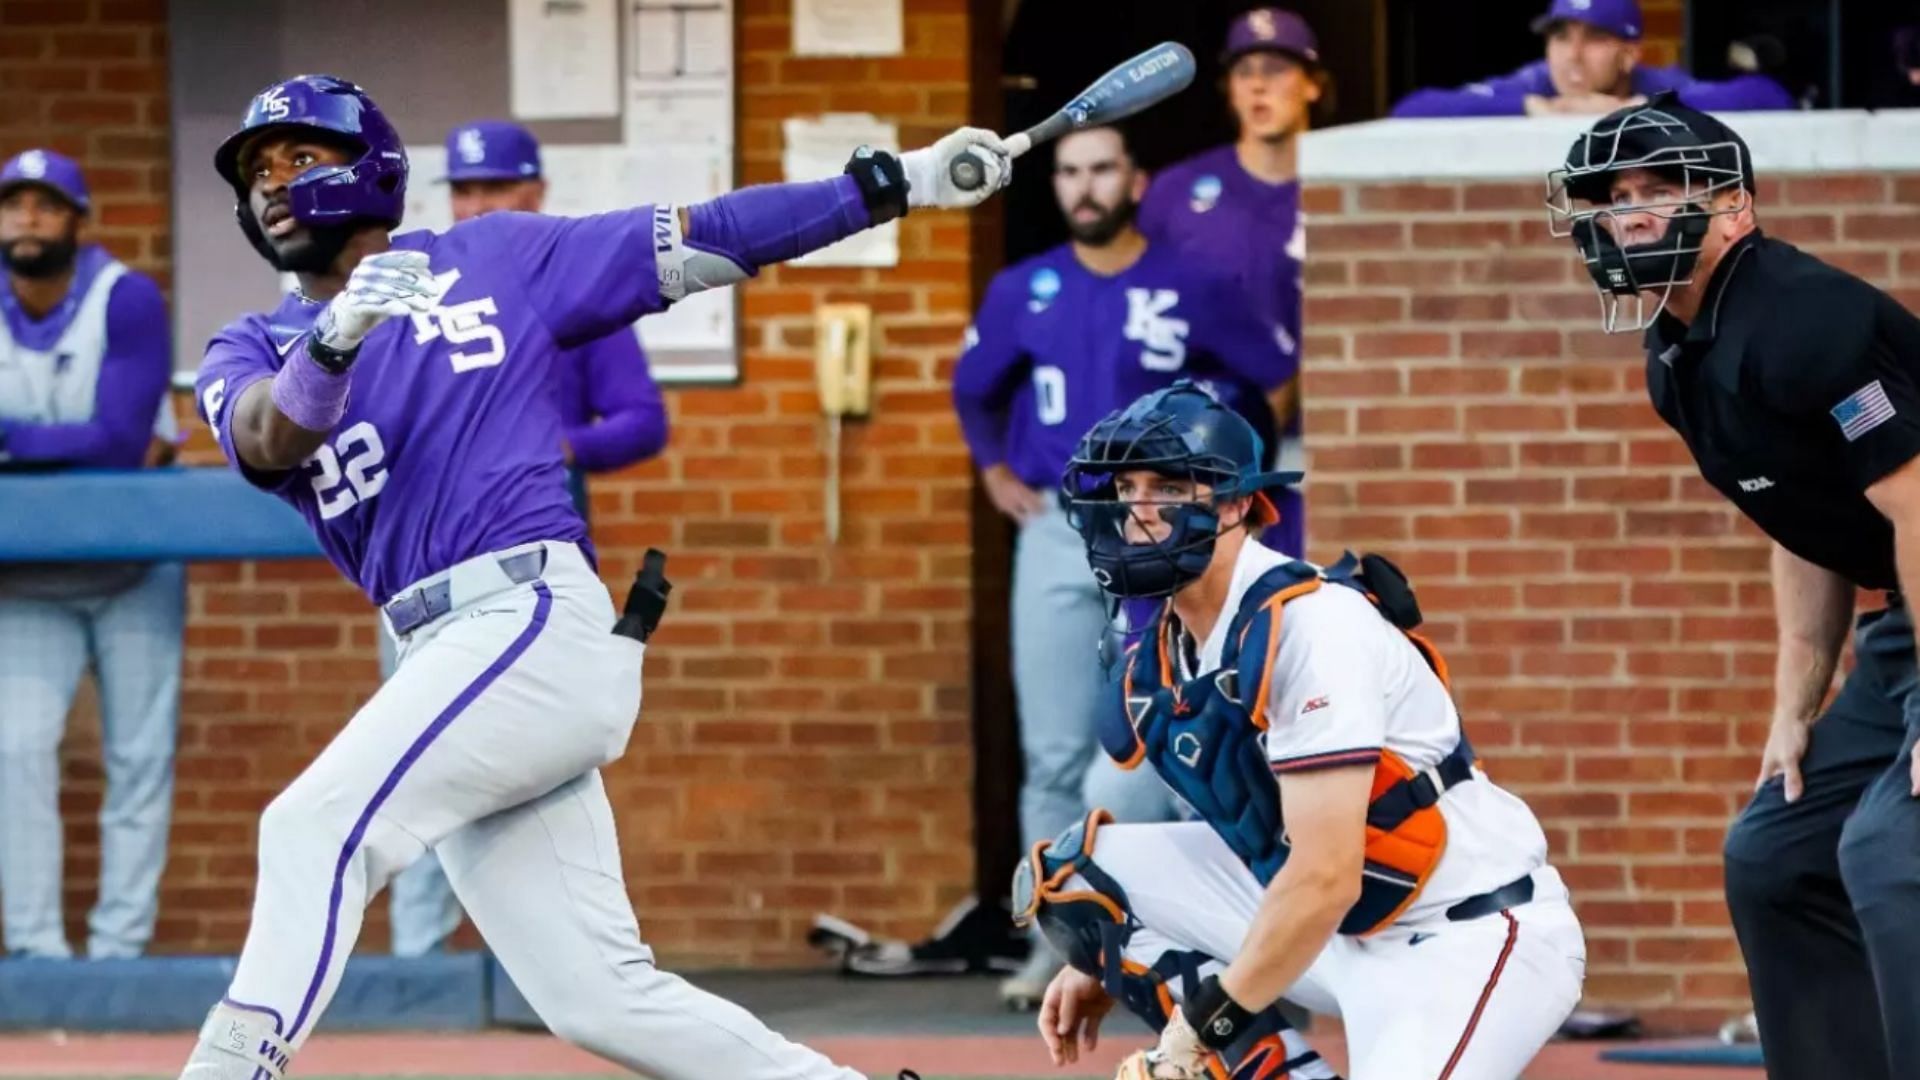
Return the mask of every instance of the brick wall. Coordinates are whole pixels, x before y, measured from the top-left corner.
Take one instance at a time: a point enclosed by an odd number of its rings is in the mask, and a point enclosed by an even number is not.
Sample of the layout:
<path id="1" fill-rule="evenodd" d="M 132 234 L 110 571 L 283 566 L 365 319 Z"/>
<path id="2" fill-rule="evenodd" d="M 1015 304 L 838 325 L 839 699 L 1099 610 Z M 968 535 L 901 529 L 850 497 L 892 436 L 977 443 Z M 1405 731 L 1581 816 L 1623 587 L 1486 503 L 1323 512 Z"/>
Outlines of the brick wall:
<path id="1" fill-rule="evenodd" d="M 648 937 L 673 964 L 779 962 L 803 958 L 805 929 L 816 910 L 847 911 L 887 932 L 918 937 L 971 884 L 967 657 L 969 468 L 947 400 L 948 365 L 971 306 L 969 225 L 963 216 L 922 211 L 903 224 L 898 269 L 771 270 L 744 289 L 744 382 L 735 388 L 671 390 L 672 450 L 662 459 L 594 486 L 595 537 L 620 594 L 650 544 L 672 554 L 673 611 L 648 658 L 646 708 L 627 758 L 608 770 L 631 888 Z M 157 950 L 235 950 L 242 939 L 251 892 L 255 816 L 376 685 L 375 626 L 367 602 L 322 563 L 206 564 L 193 569 L 175 823 Z M 81 158 L 100 200 L 96 237 L 167 281 L 166 4 L 120 0 L 0 0 L 0 154 L 48 144 Z M 777 180 L 782 118 L 827 110 L 866 110 L 899 121 L 905 145 L 921 145 L 968 118 L 969 32 L 965 0 L 907 0 L 907 55 L 881 60 L 794 59 L 786 0 L 739 0 L 741 181 Z M 811 310 L 835 299 L 870 303 L 878 314 L 875 417 L 846 429 L 842 536 L 836 546 L 824 541 L 822 432 L 813 389 Z M 97 870 L 98 751 L 91 706 L 84 706 L 65 750 L 69 924 L 77 941 Z M 385 903 L 378 903 L 362 943 L 385 947 Z M 218 460 L 201 431 L 189 456 Z"/>
<path id="2" fill-rule="evenodd" d="M 1667 1025 L 1701 1028 L 1744 1006 L 1744 980 L 1720 892 L 1719 848 L 1726 823 L 1750 790 L 1771 709 L 1772 621 L 1764 541 L 1692 469 L 1688 453 L 1647 404 L 1638 336 L 1600 333 L 1596 297 L 1567 242 L 1548 237 L 1539 179 L 1511 183 L 1326 185 L 1310 190 L 1306 391 L 1312 551 L 1327 558 L 1341 545 L 1374 547 L 1403 562 L 1450 661 L 1471 734 L 1495 779 L 1525 796 L 1546 822 L 1555 859 L 1570 880 L 1590 938 L 1589 1001 L 1642 1008 Z M 1758 197 L 1762 227 L 1892 289 L 1910 307 L 1920 303 L 1920 176 L 1855 175 L 1764 181 Z"/>

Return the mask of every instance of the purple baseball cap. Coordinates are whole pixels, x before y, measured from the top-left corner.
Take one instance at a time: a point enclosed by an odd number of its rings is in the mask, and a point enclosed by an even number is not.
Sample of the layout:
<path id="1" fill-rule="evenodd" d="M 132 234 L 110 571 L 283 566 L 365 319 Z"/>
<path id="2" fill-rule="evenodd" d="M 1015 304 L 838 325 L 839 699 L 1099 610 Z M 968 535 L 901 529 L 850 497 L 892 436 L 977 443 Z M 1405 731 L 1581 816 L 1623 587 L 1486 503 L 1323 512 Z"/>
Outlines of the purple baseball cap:
<path id="1" fill-rule="evenodd" d="M 1297 13 L 1280 8 L 1266 7 L 1251 10 L 1236 18 L 1230 26 L 1222 56 L 1222 63 L 1230 66 L 1240 57 L 1249 53 L 1264 51 L 1281 52 L 1312 64 L 1319 64 L 1317 36 L 1306 21 Z"/>
<path id="2" fill-rule="evenodd" d="M 1533 20 L 1531 27 L 1535 33 L 1548 33 L 1555 24 L 1568 21 L 1579 22 L 1628 41 L 1637 41 L 1641 39 L 1644 24 L 1638 0 L 1553 0 L 1549 11 Z"/>
<path id="3" fill-rule="evenodd" d="M 0 199 L 22 185 L 37 185 L 53 191 L 84 214 L 90 210 L 89 192 L 80 166 L 70 158 L 50 150 L 28 149 L 9 160 L 0 169 Z"/>
<path id="4" fill-rule="evenodd" d="M 538 180 L 542 173 L 539 144 L 527 129 L 510 121 L 482 120 L 451 129 L 446 139 L 448 170 L 445 180 L 449 182 L 477 180 Z"/>

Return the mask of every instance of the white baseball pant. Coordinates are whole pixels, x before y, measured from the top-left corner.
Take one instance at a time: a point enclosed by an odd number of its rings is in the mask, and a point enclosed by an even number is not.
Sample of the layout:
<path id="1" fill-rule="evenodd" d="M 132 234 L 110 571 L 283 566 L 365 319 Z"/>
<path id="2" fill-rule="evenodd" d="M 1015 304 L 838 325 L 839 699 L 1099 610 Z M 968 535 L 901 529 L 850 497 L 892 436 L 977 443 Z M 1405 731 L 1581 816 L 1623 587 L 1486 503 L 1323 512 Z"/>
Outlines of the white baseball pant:
<path id="1" fill-rule="evenodd" d="M 1439 918 L 1395 925 L 1366 938 L 1336 936 L 1285 997 L 1316 1013 L 1343 1018 L 1349 1051 L 1348 1080 L 1515 1080 L 1576 1006 L 1584 977 L 1584 939 L 1558 873 L 1549 867 L 1535 872 L 1536 894 L 1532 902 L 1462 923 Z M 1143 929 L 1128 940 L 1126 958 L 1150 966 L 1169 948 L 1198 951 L 1225 962 L 1240 950 L 1265 889 L 1225 843 L 1203 822 L 1106 826 L 1099 829 L 1092 861 L 1118 882 Z M 1067 888 L 1093 888 L 1077 874 Z"/>
<path id="2" fill-rule="evenodd" d="M 260 826 L 259 880 L 248 938 L 227 996 L 213 1011 L 183 1075 L 219 1080 L 277 1076 L 314 1028 L 336 987 L 371 896 L 429 847 L 436 847 L 456 892 L 488 944 L 544 1021 L 562 1038 L 657 1080 L 861 1080 L 858 1074 L 777 1035 L 743 1010 L 659 970 L 641 939 L 625 886 L 609 803 L 597 769 L 622 754 L 639 708 L 643 644 L 610 633 L 616 617 L 606 589 L 574 545 L 546 542 L 468 560 L 447 572 L 453 610 L 407 637 L 400 667 L 322 753 L 265 811 Z M 514 585 L 497 561 L 542 545 L 548 554 L 541 578 Z"/>

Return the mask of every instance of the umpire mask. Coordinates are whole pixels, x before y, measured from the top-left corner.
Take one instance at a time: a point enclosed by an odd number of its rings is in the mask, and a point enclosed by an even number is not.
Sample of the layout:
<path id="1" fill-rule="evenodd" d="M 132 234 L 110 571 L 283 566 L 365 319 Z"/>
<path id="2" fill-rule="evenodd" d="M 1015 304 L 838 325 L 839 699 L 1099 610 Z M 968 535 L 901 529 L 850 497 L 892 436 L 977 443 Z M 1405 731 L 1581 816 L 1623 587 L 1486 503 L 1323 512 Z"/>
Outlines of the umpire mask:
<path id="1" fill-rule="evenodd" d="M 1675 289 L 1691 283 L 1713 217 L 1745 209 L 1754 186 L 1751 161 L 1744 142 L 1720 121 L 1679 104 L 1671 93 L 1662 93 L 1645 105 L 1623 108 L 1603 118 L 1576 140 L 1563 165 L 1549 174 L 1549 224 L 1554 237 L 1571 238 L 1598 290 L 1606 332 L 1645 330 L 1663 312 Z M 1718 196 L 1730 191 L 1744 191 L 1745 200 L 1715 209 Z"/>

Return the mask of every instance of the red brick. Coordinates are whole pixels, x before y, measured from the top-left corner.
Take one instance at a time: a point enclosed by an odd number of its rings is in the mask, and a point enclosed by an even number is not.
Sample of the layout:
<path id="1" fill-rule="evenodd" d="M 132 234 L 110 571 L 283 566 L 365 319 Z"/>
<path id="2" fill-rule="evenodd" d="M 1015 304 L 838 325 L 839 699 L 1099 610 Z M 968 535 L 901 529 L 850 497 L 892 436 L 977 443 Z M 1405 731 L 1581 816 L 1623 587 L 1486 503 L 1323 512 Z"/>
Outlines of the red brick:
<path id="1" fill-rule="evenodd" d="M 1406 227 L 1399 222 L 1378 222 L 1358 223 L 1343 222 L 1339 223 L 1310 223 L 1307 232 L 1310 249 L 1317 254 L 1339 254 L 1347 252 L 1393 250 L 1403 249 L 1406 242 Z"/>
<path id="2" fill-rule="evenodd" d="M 1439 322 L 1505 321 L 1511 312 L 1511 301 L 1507 295 L 1499 293 L 1462 293 L 1456 294 L 1424 293 L 1413 296 L 1410 311 L 1411 317 L 1416 323 Z"/>
<path id="3" fill-rule="evenodd" d="M 1920 240 L 1920 213 L 1909 211 L 1905 212 L 1850 212 L 1846 214 L 1842 234 L 1846 240 L 1878 242 Z M 1768 232 L 1773 232 L 1772 219 L 1769 218 Z"/>
<path id="4" fill-rule="evenodd" d="M 1451 259 L 1396 259 L 1361 259 L 1354 262 L 1354 277 L 1357 284 L 1368 287 L 1407 287 L 1420 290 L 1455 285 L 1459 278 L 1460 263 Z M 1310 318 L 1316 312 L 1322 300 L 1310 292 L 1305 303 Z"/>
<path id="5" fill-rule="evenodd" d="M 1448 431 L 1458 430 L 1459 411 L 1452 405 L 1411 405 L 1407 406 L 1362 406 L 1357 411 L 1357 430 L 1361 433 L 1380 433 L 1403 434 L 1413 432 Z"/>
<path id="6" fill-rule="evenodd" d="M 1509 246 L 1514 242 L 1516 234 L 1512 223 L 1505 219 L 1465 220 L 1456 219 L 1437 221 L 1415 221 L 1412 226 L 1412 241 L 1414 249 L 1424 251 L 1459 251 L 1463 254 L 1471 254 L 1484 249 Z M 1309 230 L 1309 250 L 1319 250 L 1317 234 Z"/>
<path id="7" fill-rule="evenodd" d="M 1785 178 L 1785 202 L 1797 205 L 1826 206 L 1852 204 L 1878 204 L 1887 201 L 1888 177 L 1877 174 L 1840 174 L 1836 175 Z M 1768 230 L 1772 231 L 1773 216 L 1768 214 Z"/>
<path id="8" fill-rule="evenodd" d="M 1438 469 L 1450 471 L 1485 469 L 1503 469 L 1511 466 L 1513 459 L 1512 448 L 1506 444 L 1482 442 L 1448 443 L 1423 443 L 1412 446 L 1412 466 L 1417 469 Z"/>
<path id="9" fill-rule="evenodd" d="M 1344 325 L 1371 325 L 1396 322 L 1406 317 L 1406 302 L 1399 297 L 1380 295 L 1321 296 L 1309 301 L 1307 317 L 1318 327 L 1336 327 Z"/>
<path id="10" fill-rule="evenodd" d="M 1511 390 L 1512 370 L 1504 366 L 1440 366 L 1436 367 L 1414 367 L 1409 372 L 1408 390 L 1415 396 L 1428 397 L 1478 395 L 1504 395 Z"/>
<path id="11" fill-rule="evenodd" d="M 1523 466 L 1598 467 L 1617 465 L 1622 459 L 1621 447 L 1617 441 L 1561 441 L 1531 440 L 1520 445 L 1520 459 Z"/>
<path id="12" fill-rule="evenodd" d="M 1362 213 L 1379 213 L 1410 212 L 1415 213 L 1455 211 L 1460 208 L 1460 189 L 1451 185 L 1383 184 L 1370 184 L 1357 187 L 1358 207 Z"/>
<path id="13" fill-rule="evenodd" d="M 1582 476 L 1574 479 L 1574 497 L 1576 501 L 1602 503 L 1612 505 L 1627 503 L 1670 502 L 1673 498 L 1673 482 L 1671 477 L 1634 475 L 1630 476 Z"/>
<path id="14" fill-rule="evenodd" d="M 1466 481 L 1466 500 L 1467 504 L 1524 505 L 1557 504 L 1566 502 L 1566 481 L 1556 477 L 1537 477 L 1520 479 L 1499 479 L 1471 478 Z"/>
<path id="15" fill-rule="evenodd" d="M 1308 215 L 1332 215 L 1343 213 L 1346 209 L 1348 189 L 1333 185 L 1307 185 L 1302 189 L 1300 197 L 1300 209 Z"/>
<path id="16" fill-rule="evenodd" d="M 1561 334 L 1554 331 L 1528 330 L 1470 331 L 1461 333 L 1460 354 L 1465 360 L 1496 359 L 1503 360 L 1557 358 L 1562 354 Z M 1503 304 L 1506 298 L 1499 297 Z"/>
<path id="17" fill-rule="evenodd" d="M 1667 536 L 1686 537 L 1720 536 L 1728 532 L 1731 525 L 1730 511 L 1721 510 L 1664 511 L 1629 509 L 1625 511 L 1627 535 L 1633 537 Z"/>
<path id="18" fill-rule="evenodd" d="M 1559 405 L 1536 404 L 1467 405 L 1464 410 L 1466 430 L 1477 432 L 1557 432 L 1565 430 L 1567 422 L 1567 410 Z"/>
<path id="19" fill-rule="evenodd" d="M 1544 191 L 1541 185 L 1530 183 L 1473 183 L 1464 188 L 1463 209 L 1467 211 L 1544 211 L 1545 203 Z"/>

